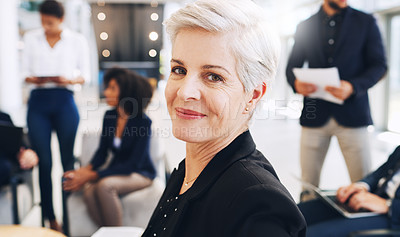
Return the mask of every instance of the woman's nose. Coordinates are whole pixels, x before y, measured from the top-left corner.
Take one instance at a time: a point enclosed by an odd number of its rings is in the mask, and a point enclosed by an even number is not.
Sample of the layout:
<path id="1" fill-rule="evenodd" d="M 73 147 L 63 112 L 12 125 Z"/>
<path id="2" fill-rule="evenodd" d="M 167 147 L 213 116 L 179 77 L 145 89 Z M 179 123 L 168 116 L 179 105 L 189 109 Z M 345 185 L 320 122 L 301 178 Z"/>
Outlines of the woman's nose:
<path id="1" fill-rule="evenodd" d="M 182 100 L 187 101 L 196 100 L 200 100 L 201 96 L 201 81 L 196 76 L 192 76 L 188 75 L 181 81 L 177 94 Z"/>

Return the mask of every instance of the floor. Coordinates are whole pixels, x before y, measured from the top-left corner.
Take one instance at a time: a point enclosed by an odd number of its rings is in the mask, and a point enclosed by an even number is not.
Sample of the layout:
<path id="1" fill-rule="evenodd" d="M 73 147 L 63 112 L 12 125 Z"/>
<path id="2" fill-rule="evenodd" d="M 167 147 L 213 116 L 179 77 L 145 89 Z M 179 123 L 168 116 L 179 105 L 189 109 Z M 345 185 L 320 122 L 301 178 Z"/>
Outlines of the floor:
<path id="1" fill-rule="evenodd" d="M 294 178 L 300 176 L 299 153 L 299 141 L 301 129 L 298 120 L 288 108 L 269 106 L 271 103 L 265 103 L 255 117 L 253 124 L 250 129 L 258 149 L 264 154 L 274 167 L 281 181 L 297 202 L 300 191 L 300 183 Z M 149 106 L 149 113 L 155 118 L 153 124 L 156 128 L 157 135 L 162 137 L 163 147 L 165 149 L 168 166 L 172 169 L 185 157 L 185 143 L 174 138 L 171 132 L 171 123 L 166 108 L 163 93 L 164 84 L 161 83 L 153 101 Z M 100 131 L 103 114 L 108 107 L 98 99 L 98 91 L 96 87 L 88 87 L 76 93 L 76 100 L 80 110 L 81 121 L 76 141 L 75 154 L 79 157 L 81 146 L 81 135 L 88 131 Z M 350 182 L 343 159 L 337 141 L 333 138 L 322 173 L 321 182 L 321 188 L 335 189 Z M 54 163 L 52 176 L 54 189 L 53 194 L 57 220 L 62 220 L 61 201 L 61 181 L 62 170 L 58 153 L 57 137 L 53 136 L 52 146 Z M 391 139 L 384 141 L 377 131 L 371 131 L 371 148 L 373 155 L 373 168 L 377 167 L 385 161 L 397 143 Z M 40 209 L 35 207 L 23 222 L 25 226 L 40 226 Z M 23 126 L 25 117 L 13 115 L 17 118 L 16 124 Z M 38 184 L 35 188 L 35 202 L 39 203 Z M 17 115 L 25 114 L 25 111 L 18 111 Z M 37 181 L 37 168 L 34 173 Z"/>

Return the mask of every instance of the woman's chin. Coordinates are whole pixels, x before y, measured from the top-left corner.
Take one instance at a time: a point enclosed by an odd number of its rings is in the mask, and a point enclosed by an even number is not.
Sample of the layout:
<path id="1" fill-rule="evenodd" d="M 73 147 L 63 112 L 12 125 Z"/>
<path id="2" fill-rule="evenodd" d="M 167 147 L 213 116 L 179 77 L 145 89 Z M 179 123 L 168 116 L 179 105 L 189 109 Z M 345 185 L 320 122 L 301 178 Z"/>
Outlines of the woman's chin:
<path id="1" fill-rule="evenodd" d="M 211 139 L 210 134 L 206 134 L 208 133 L 201 130 L 203 129 L 199 128 L 195 128 L 191 127 L 190 128 L 186 127 L 180 127 L 178 128 L 173 128 L 173 135 L 178 139 L 188 143 L 200 143 Z"/>

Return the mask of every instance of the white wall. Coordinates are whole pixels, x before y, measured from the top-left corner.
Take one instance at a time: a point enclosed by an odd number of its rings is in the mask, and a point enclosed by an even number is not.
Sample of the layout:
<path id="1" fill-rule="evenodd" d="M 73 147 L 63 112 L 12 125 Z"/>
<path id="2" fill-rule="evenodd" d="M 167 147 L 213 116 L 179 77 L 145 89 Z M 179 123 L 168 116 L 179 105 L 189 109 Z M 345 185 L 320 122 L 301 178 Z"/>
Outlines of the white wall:
<path id="1" fill-rule="evenodd" d="M 11 113 L 15 110 L 20 108 L 22 104 L 22 99 L 21 78 L 19 77 L 18 56 L 18 37 L 17 0 L 8 0 L 6 1 L 0 1 L 0 30 L 1 34 L 0 41 L 0 109 L 7 112 Z"/>

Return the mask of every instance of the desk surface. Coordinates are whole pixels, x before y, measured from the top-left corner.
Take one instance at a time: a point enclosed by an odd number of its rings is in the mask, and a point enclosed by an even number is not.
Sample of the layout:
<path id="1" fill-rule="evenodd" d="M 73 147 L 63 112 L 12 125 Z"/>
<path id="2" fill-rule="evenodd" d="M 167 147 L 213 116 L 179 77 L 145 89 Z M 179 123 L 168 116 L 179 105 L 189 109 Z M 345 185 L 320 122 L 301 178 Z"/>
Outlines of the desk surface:
<path id="1" fill-rule="evenodd" d="M 65 235 L 61 233 L 47 228 L 39 227 L 32 227 L 16 225 L 5 225 L 1 226 L 0 224 L 0 236 L 15 237 L 35 236 L 36 237 L 65 237 Z"/>

